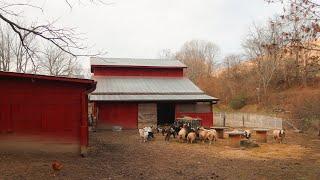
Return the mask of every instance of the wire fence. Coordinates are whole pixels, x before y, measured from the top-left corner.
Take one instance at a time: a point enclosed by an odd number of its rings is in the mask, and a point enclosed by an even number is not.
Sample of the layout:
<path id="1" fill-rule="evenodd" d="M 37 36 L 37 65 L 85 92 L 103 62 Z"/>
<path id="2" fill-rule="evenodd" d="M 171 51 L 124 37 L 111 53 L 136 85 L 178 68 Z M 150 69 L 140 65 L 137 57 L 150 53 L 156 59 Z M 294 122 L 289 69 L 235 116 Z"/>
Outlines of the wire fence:
<path id="1" fill-rule="evenodd" d="M 214 126 L 222 126 L 239 127 L 260 128 L 278 129 L 282 129 L 282 119 L 277 117 L 270 116 L 251 113 L 230 112 L 226 113 L 227 112 L 217 112 L 216 111 L 215 116 Z"/>

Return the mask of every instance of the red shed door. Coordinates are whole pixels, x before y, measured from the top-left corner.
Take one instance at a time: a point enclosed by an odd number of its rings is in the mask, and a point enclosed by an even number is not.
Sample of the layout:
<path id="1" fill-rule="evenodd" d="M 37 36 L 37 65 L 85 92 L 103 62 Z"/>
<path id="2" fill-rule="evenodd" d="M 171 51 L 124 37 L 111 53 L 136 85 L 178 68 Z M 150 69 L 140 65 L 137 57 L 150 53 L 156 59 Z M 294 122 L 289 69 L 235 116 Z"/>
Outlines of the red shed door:
<path id="1" fill-rule="evenodd" d="M 113 127 L 111 126 L 122 126 L 122 128 L 127 129 L 136 129 L 137 127 L 138 106 L 134 103 L 103 103 L 98 105 L 98 127 L 101 128 L 106 128 L 108 129 Z"/>

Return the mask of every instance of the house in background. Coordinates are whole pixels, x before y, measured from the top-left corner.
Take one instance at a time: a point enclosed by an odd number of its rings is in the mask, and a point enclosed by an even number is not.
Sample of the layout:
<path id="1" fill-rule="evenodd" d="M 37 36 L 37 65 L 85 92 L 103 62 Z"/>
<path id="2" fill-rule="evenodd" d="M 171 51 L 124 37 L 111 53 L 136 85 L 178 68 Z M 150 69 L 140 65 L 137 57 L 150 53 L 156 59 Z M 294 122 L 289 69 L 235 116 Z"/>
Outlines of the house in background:
<path id="1" fill-rule="evenodd" d="M 58 147 L 65 152 L 70 147 L 72 151 L 80 151 L 85 152 L 88 145 L 88 126 L 87 122 L 88 114 L 88 93 L 92 92 L 95 88 L 96 84 L 93 80 L 86 79 L 70 78 L 41 75 L 6 72 L 0 71 L 0 149 L 11 148 L 16 148 L 20 149 L 31 148 L 38 150 L 57 150 Z"/>
<path id="2" fill-rule="evenodd" d="M 97 82 L 96 90 L 89 95 L 90 101 L 94 103 L 94 111 L 97 117 L 97 126 L 100 128 L 110 128 L 113 126 L 121 126 L 125 129 L 133 129 L 153 125 L 173 123 L 176 118 L 186 116 L 202 119 L 202 125 L 206 127 L 212 126 L 213 122 L 213 117 L 212 104 L 216 103 L 218 99 L 207 95 L 195 85 L 186 77 L 184 77 L 183 72 L 186 67 L 184 64 L 177 60 L 149 59 L 107 58 L 91 58 L 91 71 L 93 74 L 92 78 Z"/>

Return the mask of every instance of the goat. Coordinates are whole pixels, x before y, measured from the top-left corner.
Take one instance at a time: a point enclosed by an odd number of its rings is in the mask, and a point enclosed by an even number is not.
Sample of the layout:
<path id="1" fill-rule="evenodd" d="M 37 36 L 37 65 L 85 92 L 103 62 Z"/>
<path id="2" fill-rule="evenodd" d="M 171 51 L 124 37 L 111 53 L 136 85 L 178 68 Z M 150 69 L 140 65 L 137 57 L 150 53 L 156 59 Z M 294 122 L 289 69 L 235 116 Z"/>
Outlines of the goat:
<path id="1" fill-rule="evenodd" d="M 154 138 L 153 129 L 152 131 L 152 126 L 150 127 L 144 127 L 143 129 L 139 129 L 139 134 L 141 139 L 145 142 Z"/>
<path id="2" fill-rule="evenodd" d="M 190 141 L 191 144 L 195 141 L 197 136 L 196 133 L 197 132 L 190 132 L 189 134 L 188 132 L 187 139 L 187 143 L 189 143 Z"/>
<path id="3" fill-rule="evenodd" d="M 283 141 L 285 137 L 285 130 L 283 129 L 279 130 L 275 130 L 273 131 L 273 135 L 274 139 L 276 142 L 283 143 Z"/>
<path id="4" fill-rule="evenodd" d="M 176 132 L 173 127 L 169 127 L 171 128 L 166 129 L 165 134 L 166 132 L 165 141 L 169 141 L 169 140 L 172 134 L 175 139 L 176 135 Z"/>
<path id="5" fill-rule="evenodd" d="M 202 141 L 203 144 L 207 136 L 208 131 L 202 127 L 201 127 L 199 128 L 198 129 L 198 134 L 200 141 Z"/>
<path id="6" fill-rule="evenodd" d="M 139 129 L 139 133 L 141 140 L 141 141 L 146 142 L 148 139 L 148 132 L 147 132 L 143 129 Z"/>
<path id="7" fill-rule="evenodd" d="M 183 142 L 186 138 L 188 132 L 187 127 L 188 126 L 184 125 L 183 126 L 180 130 L 178 134 L 178 140 L 179 142 Z"/>
<path id="8" fill-rule="evenodd" d="M 215 142 L 216 142 L 218 138 L 218 134 L 217 134 L 216 130 L 212 129 L 210 130 L 208 130 L 207 136 L 206 140 L 207 138 L 209 140 L 209 144 L 211 145 L 213 140 Z"/>
<path id="9" fill-rule="evenodd" d="M 250 139 L 251 137 L 251 131 L 249 130 L 244 130 L 244 135 L 243 135 L 246 139 Z"/>
<path id="10" fill-rule="evenodd" d="M 212 129 L 208 130 L 203 128 L 204 127 L 202 127 L 198 128 L 199 139 L 202 141 L 203 144 L 206 140 L 209 140 L 209 144 L 213 143 L 212 142 L 213 140 L 214 142 L 217 141 L 218 137 L 218 135 L 216 131 L 217 130 Z"/>

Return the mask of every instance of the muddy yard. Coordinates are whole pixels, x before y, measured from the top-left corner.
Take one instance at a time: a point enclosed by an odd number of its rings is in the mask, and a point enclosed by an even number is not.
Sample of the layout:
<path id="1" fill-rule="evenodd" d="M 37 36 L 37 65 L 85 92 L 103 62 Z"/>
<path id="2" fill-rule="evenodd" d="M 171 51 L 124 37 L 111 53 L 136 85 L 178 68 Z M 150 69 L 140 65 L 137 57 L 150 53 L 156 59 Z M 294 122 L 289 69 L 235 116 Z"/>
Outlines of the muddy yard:
<path id="1" fill-rule="evenodd" d="M 269 143 L 260 145 L 262 146 L 252 149 L 244 149 L 227 147 L 228 141 L 224 139 L 211 146 L 200 143 L 192 144 L 178 143 L 175 139 L 171 139 L 171 142 L 165 142 L 163 135 L 157 134 L 155 140 L 147 143 L 140 143 L 137 131 L 129 131 L 116 132 L 108 131 L 99 131 L 90 135 L 90 145 L 88 157 L 82 158 L 77 155 L 71 153 L 25 152 L 0 152 L 0 179 L 174 179 L 290 179 L 318 179 L 320 176 L 320 140 L 315 137 L 311 138 L 307 135 L 288 132 L 286 144 L 276 144 L 271 141 L 271 136 Z M 64 166 L 62 170 L 54 176 L 51 169 L 51 161 L 58 160 L 62 162 Z"/>

